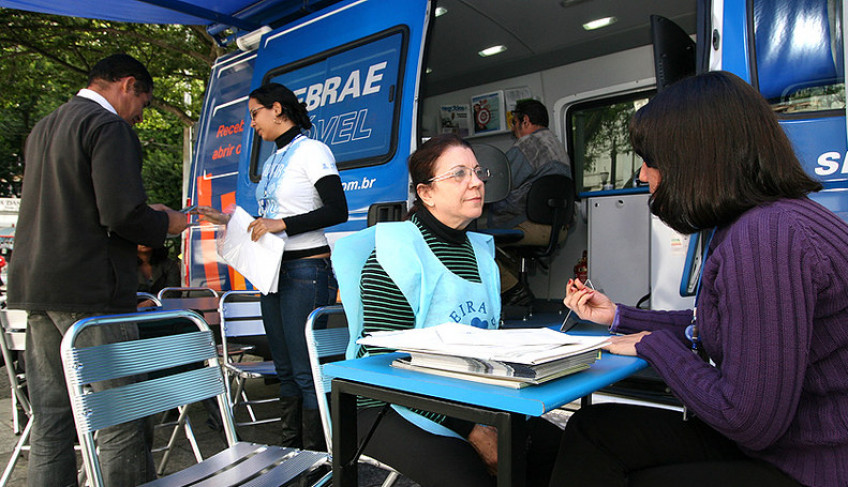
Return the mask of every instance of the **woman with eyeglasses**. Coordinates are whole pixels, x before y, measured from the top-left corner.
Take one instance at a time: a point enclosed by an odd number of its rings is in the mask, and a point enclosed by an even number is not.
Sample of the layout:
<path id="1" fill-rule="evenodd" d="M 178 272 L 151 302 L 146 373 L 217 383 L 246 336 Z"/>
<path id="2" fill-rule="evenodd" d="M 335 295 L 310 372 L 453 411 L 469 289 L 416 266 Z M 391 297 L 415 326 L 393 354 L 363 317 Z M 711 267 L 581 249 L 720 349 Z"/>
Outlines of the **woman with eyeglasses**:
<path id="1" fill-rule="evenodd" d="M 694 309 L 679 311 L 649 311 L 619 304 L 576 281 L 569 282 L 564 303 L 584 319 L 609 325 L 614 336 L 606 349 L 614 353 L 641 357 L 648 361 L 686 408 L 685 418 L 679 412 L 623 405 L 599 405 L 582 409 L 569 419 L 550 486 L 676 485 L 699 486 L 737 485 L 834 487 L 848 484 L 848 224 L 806 195 L 822 188 L 804 172 L 769 104 L 749 85 L 731 73 L 713 72 L 682 80 L 664 90 L 634 115 L 630 127 L 631 144 L 643 160 L 640 179 L 650 184 L 652 212 L 672 228 L 687 235 L 702 232 L 707 240 Z"/>
<path id="2" fill-rule="evenodd" d="M 333 259 L 351 332 L 348 358 L 379 354 L 388 351 L 357 346 L 356 339 L 375 331 L 421 328 L 451 322 L 492 329 L 498 328 L 501 310 L 498 274 L 491 237 L 467 231 L 467 226 L 481 215 L 488 170 L 479 166 L 469 144 L 454 134 L 443 134 L 430 139 L 409 157 L 409 172 L 415 200 L 407 221 L 380 224 L 339 240 L 334 249 Z M 495 484 L 497 438 L 495 429 L 426 412 L 393 407 L 380 422 L 364 453 L 389 465 L 422 486 L 489 486 Z M 384 403 L 360 398 L 358 420 L 360 436 L 367 434 Z M 543 420 L 530 424 L 531 436 L 540 437 L 536 430 L 549 432 L 548 451 L 558 442 L 559 429 Z M 550 466 L 531 469 L 536 474 L 550 471 Z M 542 456 L 527 454 L 531 464 Z M 536 440 L 532 449 L 542 444 Z M 537 480 L 527 485 L 541 485 Z"/>
<path id="3" fill-rule="evenodd" d="M 329 246 L 323 228 L 345 222 L 348 216 L 347 204 L 333 154 L 325 144 L 304 135 L 312 126 L 305 104 L 298 101 L 292 91 L 279 83 L 268 83 L 250 93 L 248 103 L 251 126 L 263 140 L 275 142 L 277 148 L 264 163 L 256 194 L 260 215 L 248 227 L 254 241 L 268 232 L 287 235 L 280 271 L 278 290 L 260 297 L 263 320 L 280 386 L 282 434 L 281 445 L 323 451 L 325 443 L 310 366 L 304 332 L 307 317 L 315 308 L 335 302 L 337 285 L 331 267 Z M 195 211 L 214 223 L 223 224 L 229 220 L 229 215 L 209 207 L 200 207 Z"/>

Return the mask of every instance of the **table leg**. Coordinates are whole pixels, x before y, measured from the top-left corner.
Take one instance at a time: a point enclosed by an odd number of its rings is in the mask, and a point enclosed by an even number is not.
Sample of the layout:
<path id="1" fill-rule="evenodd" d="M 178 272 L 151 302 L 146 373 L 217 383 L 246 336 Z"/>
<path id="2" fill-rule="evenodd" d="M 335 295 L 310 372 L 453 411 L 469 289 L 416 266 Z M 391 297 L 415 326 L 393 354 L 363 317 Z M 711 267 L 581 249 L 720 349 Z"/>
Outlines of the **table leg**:
<path id="1" fill-rule="evenodd" d="M 332 444 L 333 457 L 332 461 L 333 473 L 333 487 L 358 487 L 358 466 L 353 460 L 355 455 L 357 443 L 357 431 L 356 396 L 344 392 L 344 386 L 333 380 L 331 396 L 331 416 L 333 427 Z"/>
<path id="2" fill-rule="evenodd" d="M 498 424 L 494 425 L 498 428 L 498 479 L 497 486 L 502 487 L 524 487 L 526 474 L 526 452 L 525 448 L 527 437 L 527 429 L 526 418 L 520 414 L 504 413 L 498 416 Z"/>

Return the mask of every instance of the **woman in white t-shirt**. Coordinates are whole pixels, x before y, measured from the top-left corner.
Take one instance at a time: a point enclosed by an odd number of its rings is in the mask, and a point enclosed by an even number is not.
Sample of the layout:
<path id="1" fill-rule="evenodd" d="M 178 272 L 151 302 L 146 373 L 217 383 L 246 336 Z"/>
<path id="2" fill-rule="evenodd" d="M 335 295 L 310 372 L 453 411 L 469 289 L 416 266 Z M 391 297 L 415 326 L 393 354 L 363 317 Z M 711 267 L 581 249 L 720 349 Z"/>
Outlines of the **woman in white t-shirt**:
<path id="1" fill-rule="evenodd" d="M 256 191 L 260 216 L 248 226 L 254 241 L 266 233 L 287 233 L 287 240 L 281 266 L 278 291 L 261 297 L 263 320 L 279 380 L 282 405 L 282 445 L 317 450 L 324 449 L 324 440 L 303 330 L 308 315 L 314 308 L 335 302 L 337 285 L 330 264 L 330 249 L 323 229 L 346 221 L 348 216 L 347 204 L 333 154 L 325 144 L 305 136 L 301 131 L 310 129 L 312 125 L 305 107 L 287 87 L 277 83 L 268 83 L 250 93 L 248 105 L 252 127 L 263 140 L 276 142 L 277 150 L 265 161 Z M 210 207 L 199 207 L 196 212 L 215 223 L 226 223 L 230 216 Z"/>

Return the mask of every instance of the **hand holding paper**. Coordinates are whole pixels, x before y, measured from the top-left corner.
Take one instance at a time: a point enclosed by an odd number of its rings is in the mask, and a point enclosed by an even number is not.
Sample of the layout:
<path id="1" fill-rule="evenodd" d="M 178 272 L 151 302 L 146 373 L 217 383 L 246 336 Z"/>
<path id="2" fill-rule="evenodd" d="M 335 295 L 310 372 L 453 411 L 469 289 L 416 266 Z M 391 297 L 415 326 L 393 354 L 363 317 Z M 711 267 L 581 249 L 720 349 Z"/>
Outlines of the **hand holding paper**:
<path id="1" fill-rule="evenodd" d="M 258 290 L 264 294 L 277 291 L 280 265 L 285 245 L 285 237 L 281 237 L 271 233 L 264 233 L 254 242 L 248 227 L 255 220 L 243 209 L 238 206 L 230 218 L 223 235 L 218 240 L 218 252 L 225 262 L 247 278 Z"/>
<path id="2" fill-rule="evenodd" d="M 267 233 L 275 234 L 286 230 L 286 225 L 282 219 L 260 218 L 255 219 L 248 225 L 248 229 L 251 233 L 251 239 L 254 241 L 258 241 L 261 237 Z"/>

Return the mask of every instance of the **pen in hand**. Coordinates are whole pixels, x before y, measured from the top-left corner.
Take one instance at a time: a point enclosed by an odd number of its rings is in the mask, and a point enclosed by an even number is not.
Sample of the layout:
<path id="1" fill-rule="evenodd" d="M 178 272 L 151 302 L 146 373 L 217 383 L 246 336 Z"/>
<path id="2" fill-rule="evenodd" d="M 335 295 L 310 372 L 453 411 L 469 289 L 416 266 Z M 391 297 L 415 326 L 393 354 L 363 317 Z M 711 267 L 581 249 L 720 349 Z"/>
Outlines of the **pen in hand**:
<path id="1" fill-rule="evenodd" d="M 560 328 L 560 332 L 565 332 L 572 328 L 567 326 L 567 322 L 573 311 L 570 307 L 569 310 L 564 319 Z M 590 279 L 587 279 L 584 285 L 589 287 L 590 289 L 595 290 L 595 289 Z"/>

